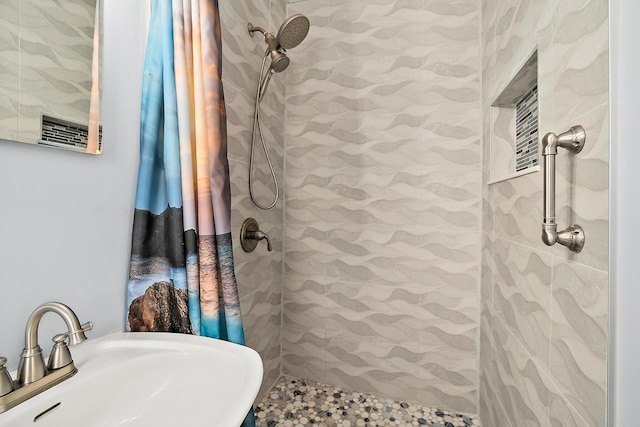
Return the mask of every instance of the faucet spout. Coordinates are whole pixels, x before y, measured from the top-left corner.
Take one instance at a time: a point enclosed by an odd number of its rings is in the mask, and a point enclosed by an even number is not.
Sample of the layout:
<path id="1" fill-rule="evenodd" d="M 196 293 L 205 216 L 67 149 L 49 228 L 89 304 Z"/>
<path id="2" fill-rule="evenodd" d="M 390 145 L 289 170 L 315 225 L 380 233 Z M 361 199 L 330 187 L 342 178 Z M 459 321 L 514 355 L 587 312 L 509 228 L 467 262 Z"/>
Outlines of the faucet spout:
<path id="1" fill-rule="evenodd" d="M 28 320 L 25 330 L 25 347 L 21 355 L 18 370 L 18 376 L 17 380 L 19 385 L 24 385 L 32 383 L 44 377 L 47 373 L 41 349 L 38 343 L 38 329 L 40 321 L 44 315 L 49 312 L 53 312 L 59 315 L 66 323 L 68 330 L 70 345 L 75 345 L 87 339 L 84 332 L 92 329 L 93 325 L 89 322 L 82 326 L 73 310 L 64 304 L 57 302 L 49 302 L 39 306 L 33 311 Z"/>

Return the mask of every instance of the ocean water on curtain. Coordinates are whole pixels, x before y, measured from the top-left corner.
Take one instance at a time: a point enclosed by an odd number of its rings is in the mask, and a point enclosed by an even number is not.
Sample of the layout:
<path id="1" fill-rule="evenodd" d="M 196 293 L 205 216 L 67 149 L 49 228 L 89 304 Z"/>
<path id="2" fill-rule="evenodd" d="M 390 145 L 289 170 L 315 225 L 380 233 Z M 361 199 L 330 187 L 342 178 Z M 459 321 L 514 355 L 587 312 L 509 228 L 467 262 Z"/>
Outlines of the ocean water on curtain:
<path id="1" fill-rule="evenodd" d="M 199 236 L 198 254 L 201 276 L 203 271 L 216 272 L 217 286 L 200 286 L 200 331 L 202 335 L 220 338 L 244 345 L 244 334 L 238 293 L 234 270 L 231 233 L 226 233 L 221 235 L 209 236 Z"/>
<path id="2" fill-rule="evenodd" d="M 130 273 L 126 303 L 128 308 L 135 298 L 141 297 L 149 287 L 158 282 L 167 281 L 171 281 L 177 289 L 187 289 L 186 272 L 186 268 L 175 268 L 171 266 L 169 260 L 159 257 L 144 258 L 138 257 L 133 257 L 130 261 Z"/>

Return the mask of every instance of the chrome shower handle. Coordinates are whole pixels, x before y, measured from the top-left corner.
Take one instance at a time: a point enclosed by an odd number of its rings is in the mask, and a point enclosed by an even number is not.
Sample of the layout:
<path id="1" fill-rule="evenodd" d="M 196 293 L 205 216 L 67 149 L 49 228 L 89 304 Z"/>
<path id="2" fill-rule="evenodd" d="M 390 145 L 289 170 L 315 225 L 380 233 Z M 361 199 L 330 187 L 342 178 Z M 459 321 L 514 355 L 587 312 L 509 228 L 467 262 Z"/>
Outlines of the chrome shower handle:
<path id="1" fill-rule="evenodd" d="M 583 249 L 585 241 L 585 235 L 583 229 L 578 225 L 573 225 L 563 230 L 558 232 L 555 215 L 555 157 L 557 154 L 557 147 L 563 147 L 571 153 L 576 154 L 582 150 L 586 139 L 586 132 L 582 126 L 578 125 L 570 128 L 569 130 L 558 135 L 552 132 L 547 133 L 542 139 L 543 173 L 544 178 L 543 195 L 543 208 L 542 241 L 549 246 L 559 243 L 567 247 L 572 251 L 578 253 Z"/>

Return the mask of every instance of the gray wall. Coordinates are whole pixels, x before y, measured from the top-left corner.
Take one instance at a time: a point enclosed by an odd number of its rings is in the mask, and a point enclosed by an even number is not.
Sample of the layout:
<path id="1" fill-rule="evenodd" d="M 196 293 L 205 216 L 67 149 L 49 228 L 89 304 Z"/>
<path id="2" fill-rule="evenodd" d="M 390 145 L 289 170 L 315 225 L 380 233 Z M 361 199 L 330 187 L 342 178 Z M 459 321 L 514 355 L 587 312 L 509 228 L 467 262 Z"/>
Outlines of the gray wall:
<path id="1" fill-rule="evenodd" d="M 480 150 L 478 1 L 468 0 L 441 2 L 366 0 L 343 2 L 312 0 L 288 3 L 287 13 L 305 13 L 311 20 L 310 36 L 298 47 L 289 51 L 292 62 L 287 72 L 286 232 L 283 344 L 283 372 L 392 398 L 417 401 L 468 413 L 477 413 L 477 349 L 481 154 Z"/>
<path id="2" fill-rule="evenodd" d="M 606 414 L 608 279 L 609 114 L 608 61 L 608 2 L 604 0 L 519 0 L 506 4 L 498 0 L 482 0 L 483 128 L 483 199 L 480 370 L 480 413 L 484 425 L 517 426 L 604 426 Z M 550 131 L 559 133 L 576 124 L 584 125 L 587 133 L 587 142 L 583 151 L 574 157 L 561 149 L 557 157 L 557 221 L 561 229 L 577 222 L 584 228 L 587 238 L 583 252 L 576 255 L 560 245 L 546 247 L 540 240 L 542 213 L 542 178 L 540 172 L 488 185 L 490 145 L 492 139 L 490 105 L 537 46 L 538 52 L 539 125 L 541 136 Z"/>

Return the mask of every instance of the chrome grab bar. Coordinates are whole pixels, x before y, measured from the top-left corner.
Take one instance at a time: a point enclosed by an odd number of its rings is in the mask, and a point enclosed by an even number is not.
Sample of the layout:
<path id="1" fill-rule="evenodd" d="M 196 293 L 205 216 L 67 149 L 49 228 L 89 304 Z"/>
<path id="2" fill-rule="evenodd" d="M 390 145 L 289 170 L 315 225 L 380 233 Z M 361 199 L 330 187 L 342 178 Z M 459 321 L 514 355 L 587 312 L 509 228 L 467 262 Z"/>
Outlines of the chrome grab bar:
<path id="1" fill-rule="evenodd" d="M 583 229 L 578 225 L 574 224 L 563 230 L 558 232 L 555 215 L 555 157 L 557 154 L 557 147 L 563 147 L 571 153 L 576 154 L 582 150 L 586 139 L 586 133 L 582 126 L 578 125 L 570 128 L 569 130 L 558 135 L 552 132 L 546 134 L 542 139 L 543 173 L 544 177 L 543 204 L 543 209 L 542 240 L 546 245 L 551 246 L 557 242 L 567 247 L 572 251 L 578 253 L 583 249 L 585 241 L 585 235 Z"/>

